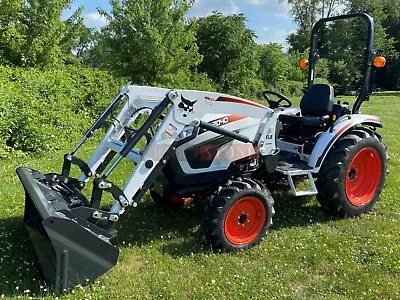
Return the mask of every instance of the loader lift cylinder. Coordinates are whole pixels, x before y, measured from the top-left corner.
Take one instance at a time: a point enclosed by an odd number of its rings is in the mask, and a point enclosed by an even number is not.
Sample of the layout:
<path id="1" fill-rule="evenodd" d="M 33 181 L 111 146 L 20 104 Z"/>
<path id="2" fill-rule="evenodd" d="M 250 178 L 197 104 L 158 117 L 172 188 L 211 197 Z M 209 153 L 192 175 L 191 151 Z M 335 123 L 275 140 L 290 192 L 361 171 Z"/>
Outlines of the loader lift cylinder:
<path id="1" fill-rule="evenodd" d="M 126 143 L 123 149 L 121 150 L 120 155 L 108 169 L 102 177 L 104 179 L 106 179 L 119 163 L 124 157 L 126 157 L 133 148 L 146 133 L 151 127 L 154 123 L 162 114 L 165 109 L 171 102 L 167 95 L 162 101 L 152 112 L 145 122 L 140 128 Z"/>
<path id="2" fill-rule="evenodd" d="M 125 94 L 120 94 L 109 106 L 92 126 L 85 134 L 84 136 L 74 149 L 72 150 L 70 154 L 73 155 L 75 154 L 88 138 L 90 138 L 101 126 L 107 118 L 113 111 L 123 98 Z"/>
<path id="3" fill-rule="evenodd" d="M 230 137 L 236 140 L 240 141 L 244 143 L 252 143 L 254 144 L 249 138 L 243 135 L 225 129 L 206 122 L 202 121 L 199 122 L 199 127 L 210 131 L 215 133 L 220 134 L 225 136 Z"/>
<path id="4" fill-rule="evenodd" d="M 119 94 L 113 101 L 100 116 L 96 121 L 86 133 L 72 151 L 64 156 L 64 161 L 62 167 L 62 175 L 66 177 L 69 176 L 72 164 L 77 165 L 80 169 L 85 175 L 87 177 L 91 177 L 92 173 L 86 163 L 80 159 L 74 156 L 83 144 L 102 126 L 104 122 L 108 117 L 115 109 L 124 97 L 129 88 L 129 82 Z"/>

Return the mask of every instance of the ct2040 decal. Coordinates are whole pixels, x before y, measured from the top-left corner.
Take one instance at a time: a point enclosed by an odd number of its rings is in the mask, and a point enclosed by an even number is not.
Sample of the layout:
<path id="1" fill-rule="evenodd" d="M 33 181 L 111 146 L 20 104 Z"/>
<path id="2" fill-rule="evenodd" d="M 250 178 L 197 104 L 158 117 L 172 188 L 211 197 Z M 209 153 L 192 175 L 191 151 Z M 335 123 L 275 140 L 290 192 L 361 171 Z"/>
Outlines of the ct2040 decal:
<path id="1" fill-rule="evenodd" d="M 221 126 L 237 121 L 247 118 L 246 116 L 238 115 L 229 115 L 224 117 L 223 117 L 207 122 L 217 126 Z"/>

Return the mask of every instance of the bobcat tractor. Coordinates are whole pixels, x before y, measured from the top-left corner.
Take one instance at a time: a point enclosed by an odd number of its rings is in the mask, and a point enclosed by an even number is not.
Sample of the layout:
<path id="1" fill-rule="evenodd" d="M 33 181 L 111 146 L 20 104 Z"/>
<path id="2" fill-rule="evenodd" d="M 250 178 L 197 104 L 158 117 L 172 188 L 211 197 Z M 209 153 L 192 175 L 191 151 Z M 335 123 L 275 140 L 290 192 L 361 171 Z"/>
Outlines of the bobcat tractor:
<path id="1" fill-rule="evenodd" d="M 372 67 L 383 60 L 373 49 L 373 20 L 368 14 L 354 14 L 322 19 L 314 26 L 308 65 L 308 87 L 298 108 L 292 108 L 290 99 L 271 91 L 264 91 L 265 105 L 232 96 L 216 93 L 187 90 L 174 90 L 126 85 L 71 152 L 65 155 L 60 173 L 43 174 L 31 168 L 19 167 L 17 172 L 26 193 L 24 223 L 36 252 L 46 281 L 57 293 L 94 280 L 116 264 L 119 252 L 115 242 L 119 220 L 130 206 L 135 207 L 148 190 L 155 203 L 164 206 L 183 206 L 192 201 L 208 201 L 201 224 L 206 238 L 213 247 L 228 251 L 248 248 L 258 243 L 271 225 L 274 214 L 274 201 L 266 183 L 278 178 L 285 178 L 294 196 L 315 195 L 325 211 L 334 216 L 343 217 L 358 216 L 369 211 L 377 200 L 384 185 L 387 167 L 386 147 L 376 129 L 382 127 L 380 118 L 359 113 L 360 105 L 371 96 L 368 89 Z M 352 110 L 347 103 L 334 103 L 334 89 L 328 84 L 314 84 L 314 70 L 318 55 L 318 29 L 327 22 L 358 17 L 366 21 L 368 30 L 362 86 Z M 109 119 L 111 126 L 86 163 L 77 156 L 78 149 Z M 136 165 L 122 188 L 114 184 L 109 177 L 123 159 L 132 160 Z M 298 178 L 307 180 L 311 189 L 297 190 L 295 183 Z M 111 206 L 104 207 L 101 200 L 106 192 L 115 200 Z M 80 176 L 71 176 L 72 167 L 80 170 Z"/>

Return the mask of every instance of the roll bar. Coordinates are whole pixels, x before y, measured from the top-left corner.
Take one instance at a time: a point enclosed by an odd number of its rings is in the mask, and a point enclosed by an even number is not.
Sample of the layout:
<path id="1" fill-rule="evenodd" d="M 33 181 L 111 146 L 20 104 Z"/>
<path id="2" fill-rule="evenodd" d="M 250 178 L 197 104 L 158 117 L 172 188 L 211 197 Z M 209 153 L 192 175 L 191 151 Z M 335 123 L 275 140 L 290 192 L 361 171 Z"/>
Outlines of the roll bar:
<path id="1" fill-rule="evenodd" d="M 311 44 L 311 48 L 309 54 L 308 90 L 313 84 L 314 80 L 314 72 L 316 63 L 318 59 L 318 30 L 326 23 L 339 20 L 358 18 L 364 19 L 367 23 L 368 27 L 368 33 L 366 46 L 365 51 L 364 70 L 363 72 L 362 87 L 360 92 L 353 107 L 352 112 L 354 114 L 358 113 L 361 105 L 364 101 L 368 101 L 370 94 L 368 89 L 371 73 L 372 68 L 373 60 L 376 54 L 376 51 L 373 46 L 374 42 L 374 22 L 373 18 L 369 15 L 365 13 L 355 13 L 353 14 L 343 15 L 319 19 L 313 27 L 312 31 Z"/>

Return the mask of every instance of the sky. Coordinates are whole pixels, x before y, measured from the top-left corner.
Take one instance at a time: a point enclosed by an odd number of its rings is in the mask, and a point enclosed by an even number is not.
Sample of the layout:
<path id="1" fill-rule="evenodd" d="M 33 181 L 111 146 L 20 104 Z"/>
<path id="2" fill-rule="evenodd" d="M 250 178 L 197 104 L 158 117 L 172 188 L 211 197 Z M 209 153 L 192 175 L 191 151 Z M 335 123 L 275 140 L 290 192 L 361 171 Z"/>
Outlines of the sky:
<path id="1" fill-rule="evenodd" d="M 257 37 L 256 41 L 261 44 L 263 43 L 276 42 L 281 44 L 286 48 L 285 37 L 290 33 L 296 31 L 296 26 L 293 22 L 289 14 L 289 6 L 285 0 L 279 3 L 279 0 L 197 0 L 188 13 L 188 17 L 200 17 L 209 15 L 214 11 L 219 11 L 224 14 L 243 13 L 247 20 L 247 27 L 254 31 Z M 105 10 L 110 10 L 109 0 L 75 0 L 72 5 L 72 9 L 64 14 L 64 17 L 81 5 L 85 7 L 84 14 L 86 26 L 99 28 L 105 25 L 105 21 L 97 12 L 98 7 Z"/>

